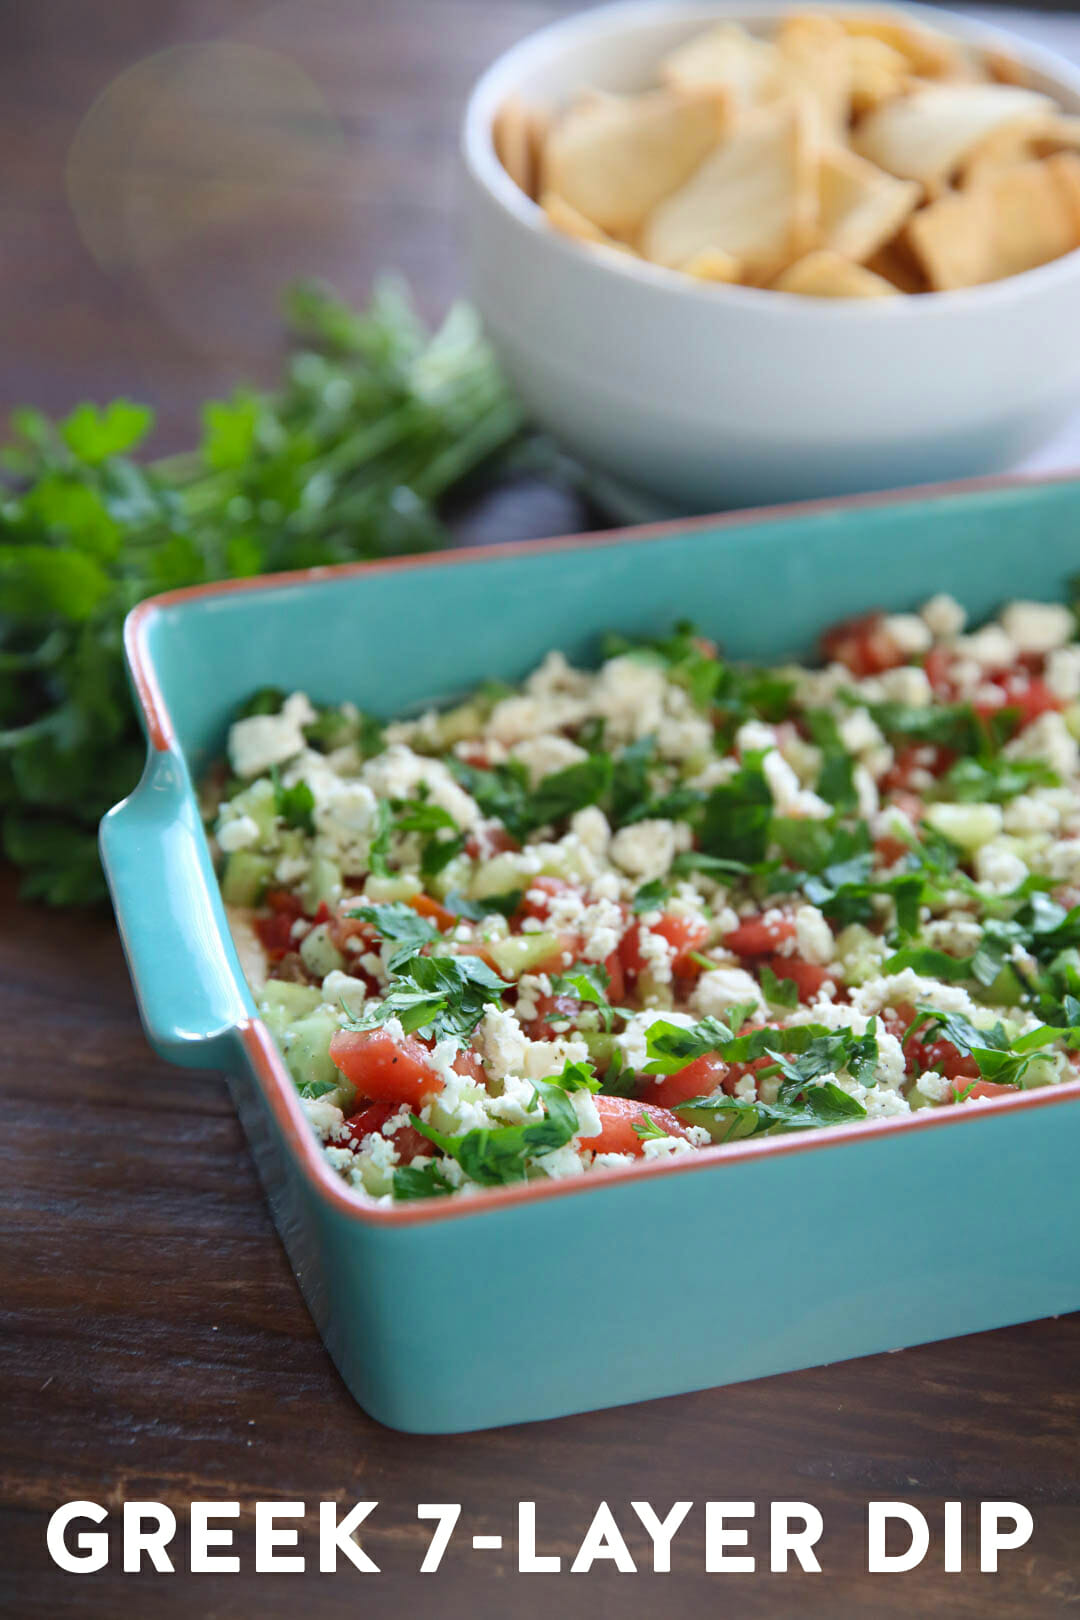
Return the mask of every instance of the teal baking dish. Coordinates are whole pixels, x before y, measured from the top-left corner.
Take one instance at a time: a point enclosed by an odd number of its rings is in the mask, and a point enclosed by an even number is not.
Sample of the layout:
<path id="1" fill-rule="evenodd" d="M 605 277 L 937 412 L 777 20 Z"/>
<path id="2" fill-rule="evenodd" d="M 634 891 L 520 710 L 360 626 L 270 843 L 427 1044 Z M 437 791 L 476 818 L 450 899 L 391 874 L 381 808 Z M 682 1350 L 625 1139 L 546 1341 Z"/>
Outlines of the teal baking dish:
<path id="1" fill-rule="evenodd" d="M 1080 477 L 873 498 L 197 588 L 147 601 L 127 621 L 127 655 L 150 746 L 141 785 L 102 822 L 102 851 L 144 1024 L 153 1046 L 169 1060 L 226 1071 L 280 1232 L 309 1307 L 347 1384 L 367 1412 L 393 1428 L 446 1433 L 541 1418 L 732 1382 L 1078 1308 L 1076 1163 L 1080 1160 L 1080 1083 L 982 1106 L 704 1151 L 669 1164 L 387 1209 L 366 1206 L 325 1164 L 246 986 L 228 932 L 191 784 L 221 747 L 232 707 L 265 683 L 304 688 L 318 702 L 350 698 L 386 716 L 459 695 L 486 676 L 518 679 L 553 645 L 586 659 L 602 629 L 648 634 L 690 616 L 734 656 L 767 659 L 808 652 L 824 625 L 873 605 L 902 609 L 946 589 L 981 616 L 1009 595 L 1057 596 L 1080 563 Z"/>

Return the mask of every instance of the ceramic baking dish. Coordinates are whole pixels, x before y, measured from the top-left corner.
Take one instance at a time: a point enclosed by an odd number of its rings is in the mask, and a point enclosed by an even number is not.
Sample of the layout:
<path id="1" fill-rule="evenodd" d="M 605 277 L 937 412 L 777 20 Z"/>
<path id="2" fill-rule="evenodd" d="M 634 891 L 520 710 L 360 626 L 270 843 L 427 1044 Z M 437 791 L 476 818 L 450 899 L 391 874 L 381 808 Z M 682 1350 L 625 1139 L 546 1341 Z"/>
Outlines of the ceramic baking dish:
<path id="1" fill-rule="evenodd" d="M 327 1167 L 248 990 L 230 940 L 191 784 L 223 746 L 230 711 L 254 689 L 271 682 L 324 702 L 350 698 L 386 717 L 462 694 L 486 676 L 520 679 L 552 645 L 587 660 L 604 628 L 642 635 L 691 617 L 738 659 L 808 655 L 826 624 L 873 605 L 903 610 L 944 589 L 982 616 L 1010 596 L 1058 596 L 1080 561 L 1080 478 L 922 492 L 248 581 L 172 593 L 139 606 L 127 621 L 127 655 L 150 746 L 142 783 L 102 823 L 103 855 L 146 1032 L 163 1057 L 227 1072 L 279 1230 L 311 1311 L 349 1388 L 371 1415 L 398 1429 L 443 1433 L 542 1418 L 731 1382 L 1078 1308 L 1076 1163 L 1080 1160 L 1080 1084 L 995 1103 L 704 1151 L 672 1163 L 388 1209 L 368 1207 Z"/>

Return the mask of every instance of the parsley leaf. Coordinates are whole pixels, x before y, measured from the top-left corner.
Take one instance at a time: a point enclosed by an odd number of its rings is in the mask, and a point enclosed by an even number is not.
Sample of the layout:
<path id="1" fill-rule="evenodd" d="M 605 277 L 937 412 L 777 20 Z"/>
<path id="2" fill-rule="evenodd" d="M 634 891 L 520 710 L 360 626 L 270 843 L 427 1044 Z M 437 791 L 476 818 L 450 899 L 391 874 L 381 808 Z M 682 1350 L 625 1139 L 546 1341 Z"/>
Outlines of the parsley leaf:
<path id="1" fill-rule="evenodd" d="M 610 976 L 603 964 L 578 962 L 567 973 L 551 977 L 553 995 L 568 994 L 575 996 L 580 1002 L 593 1004 L 598 1009 L 603 1027 L 607 1031 L 611 1030 L 615 1012 L 619 1010 L 611 1007 L 607 994 Z"/>
<path id="2" fill-rule="evenodd" d="M 447 539 L 435 508 L 445 494 L 485 463 L 495 472 L 498 453 L 520 434 L 522 418 L 470 311 L 458 306 L 439 336 L 427 332 L 400 288 L 383 283 L 366 311 L 356 312 L 313 284 L 294 290 L 288 301 L 294 348 L 277 393 L 246 390 L 206 408 L 201 443 L 185 453 L 142 465 L 134 460 L 153 422 L 148 408 L 122 399 L 105 406 L 80 405 L 57 425 L 33 410 L 15 411 L 0 478 L 0 824 L 5 852 L 23 869 L 25 892 L 64 906 L 101 901 L 106 891 L 96 860 L 96 831 L 101 815 L 137 781 L 146 750 L 124 675 L 122 624 L 132 605 L 156 592 L 235 576 L 319 566 L 431 548 Z M 320 713 L 309 732 L 314 747 L 337 747 L 340 722 Z"/>
<path id="3" fill-rule="evenodd" d="M 349 917 L 363 919 L 376 928 L 382 938 L 396 942 L 399 948 L 390 956 L 387 965 L 389 972 L 395 972 L 406 962 L 420 953 L 424 946 L 440 938 L 440 933 L 433 923 L 405 903 L 392 902 L 357 908 L 347 913 Z"/>
<path id="4" fill-rule="evenodd" d="M 760 753 L 750 752 L 739 770 L 729 781 L 714 786 L 705 801 L 699 837 L 701 849 L 708 854 L 751 864 L 764 861 L 772 816 L 772 795 L 763 773 Z"/>
<path id="5" fill-rule="evenodd" d="M 759 975 L 763 994 L 767 1002 L 772 1006 L 787 1010 L 793 1010 L 798 1004 L 799 999 L 797 986 L 793 980 L 779 978 L 767 963 L 762 963 Z"/>
<path id="6" fill-rule="evenodd" d="M 315 832 L 314 819 L 315 798 L 310 786 L 302 780 L 287 788 L 282 785 L 276 766 L 271 773 L 274 791 L 275 810 L 287 826 L 299 829 L 310 835 Z"/>
<path id="7" fill-rule="evenodd" d="M 391 874 L 388 861 L 393 825 L 392 809 L 388 801 L 380 799 L 377 804 L 377 827 L 376 834 L 370 845 L 368 859 L 370 872 L 376 876 L 387 877 Z"/>
<path id="8" fill-rule="evenodd" d="M 952 802 L 990 802 L 1003 803 L 1036 787 L 1059 786 L 1059 778 L 1043 760 L 1011 760 L 998 757 L 985 759 L 963 758 L 956 761 L 941 780 L 938 796 Z"/>
<path id="9" fill-rule="evenodd" d="M 670 886 L 658 878 L 639 886 L 632 900 L 631 907 L 634 914 L 640 914 L 662 908 L 670 893 Z"/>
<path id="10" fill-rule="evenodd" d="M 456 890 L 450 892 L 444 903 L 447 909 L 456 915 L 472 921 L 483 921 L 488 915 L 495 914 L 509 917 L 518 909 L 525 891 L 518 888 L 500 895 L 487 896 L 479 900 L 469 899 Z"/>
<path id="11" fill-rule="evenodd" d="M 577 811 L 595 803 L 607 793 L 612 781 L 612 760 L 608 754 L 594 754 L 583 760 L 545 777 L 539 782 L 528 804 L 528 816 L 533 827 L 563 821 Z"/>
<path id="12" fill-rule="evenodd" d="M 500 1005 L 502 994 L 510 987 L 479 958 L 470 956 L 436 956 L 410 955 L 380 1001 L 346 1023 L 347 1029 L 374 1030 L 395 1016 L 404 1030 L 432 1040 L 453 1039 L 461 1046 L 467 1045 L 489 1004 Z"/>
<path id="13" fill-rule="evenodd" d="M 669 1134 L 660 1128 L 653 1117 L 644 1108 L 637 1119 L 632 1122 L 632 1128 L 636 1136 L 642 1141 L 655 1140 L 664 1140 Z"/>
<path id="14" fill-rule="evenodd" d="M 396 1199 L 404 1201 L 440 1196 L 451 1191 L 452 1187 L 439 1167 L 437 1161 L 433 1161 L 421 1166 L 410 1165 L 395 1167 L 393 1174 L 393 1194 Z"/>
<path id="15" fill-rule="evenodd" d="M 446 1135 L 413 1115 L 410 1123 L 446 1155 L 455 1159 L 470 1178 L 484 1186 L 503 1185 L 526 1179 L 529 1159 L 566 1145 L 580 1130 L 577 1114 L 569 1094 L 578 1089 L 598 1090 L 598 1084 L 590 1064 L 567 1064 L 561 1075 L 532 1082 L 535 1094 L 532 1107 L 537 1108 L 537 1118 L 522 1124 L 475 1128 L 459 1135 Z M 542 1114 L 536 1106 L 541 1101 L 545 1107 Z"/>

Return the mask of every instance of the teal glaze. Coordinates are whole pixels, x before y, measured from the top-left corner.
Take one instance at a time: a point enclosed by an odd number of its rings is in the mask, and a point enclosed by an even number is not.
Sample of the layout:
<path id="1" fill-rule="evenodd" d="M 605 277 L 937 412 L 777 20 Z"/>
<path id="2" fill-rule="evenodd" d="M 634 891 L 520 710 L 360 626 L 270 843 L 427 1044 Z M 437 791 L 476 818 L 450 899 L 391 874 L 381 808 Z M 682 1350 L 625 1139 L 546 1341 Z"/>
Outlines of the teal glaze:
<path id="1" fill-rule="evenodd" d="M 230 711 L 257 686 L 274 683 L 324 701 L 350 698 L 385 717 L 461 694 L 486 676 L 518 679 L 554 645 L 584 660 L 605 628 L 643 634 L 690 616 L 733 656 L 767 660 L 808 653 L 825 624 L 876 605 L 901 610 L 947 589 L 979 617 L 1010 596 L 1057 596 L 1080 565 L 1080 479 L 813 508 L 695 524 L 608 541 L 534 547 L 410 567 L 301 577 L 260 589 L 163 600 L 145 623 L 145 645 L 176 731 L 177 749 L 152 754 L 141 786 L 102 823 L 102 849 L 144 1022 L 153 1045 L 171 1060 L 226 1068 L 288 1254 L 321 1332 L 355 1398 L 384 1424 L 419 1432 L 450 1432 L 542 1418 L 759 1376 L 1078 1308 L 1080 1282 L 1070 1234 L 1076 1222 L 1075 1165 L 1080 1155 L 1080 1096 L 981 1110 L 953 1122 L 826 1139 L 803 1151 L 766 1151 L 625 1181 L 588 1178 L 566 1194 L 400 1224 L 357 1219 L 325 1195 L 288 1145 L 233 1031 L 254 1009 L 230 945 L 190 783 L 222 747 Z M 943 1242 L 943 1217 L 960 1208 L 970 1233 L 994 1229 L 993 1244 Z M 1000 1186 L 1011 1187 L 1009 1222 L 998 1220 Z"/>

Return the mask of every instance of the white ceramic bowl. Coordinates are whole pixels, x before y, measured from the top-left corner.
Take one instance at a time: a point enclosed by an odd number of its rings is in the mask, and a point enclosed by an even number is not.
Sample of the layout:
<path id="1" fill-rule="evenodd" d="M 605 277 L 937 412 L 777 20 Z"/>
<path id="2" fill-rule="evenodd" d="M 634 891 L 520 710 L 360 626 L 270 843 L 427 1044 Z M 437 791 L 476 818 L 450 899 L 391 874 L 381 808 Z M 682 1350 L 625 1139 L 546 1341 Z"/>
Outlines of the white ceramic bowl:
<path id="1" fill-rule="evenodd" d="M 654 80 L 656 61 L 673 46 L 719 18 L 738 19 L 760 33 L 793 7 L 793 0 L 763 0 L 756 5 L 633 2 L 583 13 L 534 34 L 504 54 L 482 77 L 469 100 L 463 131 L 473 295 L 510 378 L 536 417 L 577 456 L 686 510 L 790 500 L 979 475 L 1013 466 L 1055 430 L 1080 403 L 1080 252 L 1003 282 L 963 291 L 866 301 L 812 300 L 765 290 L 704 284 L 662 268 L 589 250 L 549 229 L 541 210 L 515 186 L 496 158 L 492 138 L 493 114 L 508 96 L 557 105 L 585 84 L 615 91 L 639 90 Z M 959 38 L 1009 51 L 1071 112 L 1080 111 L 1080 69 L 1012 35 L 924 6 L 903 10 Z"/>

